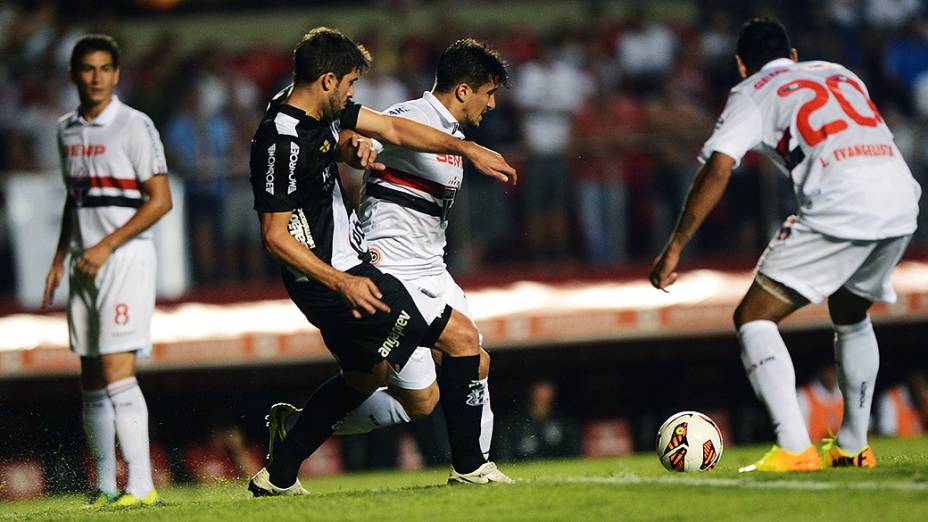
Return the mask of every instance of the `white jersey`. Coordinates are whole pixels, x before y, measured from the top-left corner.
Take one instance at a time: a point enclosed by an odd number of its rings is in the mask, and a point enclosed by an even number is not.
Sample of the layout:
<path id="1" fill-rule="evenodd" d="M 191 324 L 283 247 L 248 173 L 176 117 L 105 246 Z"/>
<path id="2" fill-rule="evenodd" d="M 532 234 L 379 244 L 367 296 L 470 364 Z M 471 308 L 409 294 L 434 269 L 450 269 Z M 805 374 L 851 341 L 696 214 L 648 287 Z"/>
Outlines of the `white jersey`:
<path id="1" fill-rule="evenodd" d="M 445 235 L 448 213 L 463 179 L 463 159 L 456 155 L 417 152 L 387 144 L 377 158 L 388 167 L 383 171 L 369 171 L 366 175 L 366 182 L 360 207 L 361 224 L 377 267 L 402 279 L 442 274 L 447 269 L 444 261 Z M 386 110 L 388 114 L 410 119 L 463 139 L 459 123 L 433 94 L 425 92 L 422 98 L 397 104 Z"/>
<path id="2" fill-rule="evenodd" d="M 131 219 L 144 202 L 141 186 L 154 175 L 167 173 L 167 169 L 163 147 L 157 130 L 147 115 L 124 104 L 115 95 L 101 114 L 91 122 L 85 121 L 76 110 L 59 118 L 58 135 L 64 181 L 74 203 L 75 217 L 71 245 L 71 253 L 79 253 L 91 247 Z M 136 236 L 133 240 L 150 240 L 152 233 L 150 229 Z"/>
<path id="3" fill-rule="evenodd" d="M 820 61 L 794 63 L 785 57 L 771 62 L 733 88 L 713 134 L 702 149 L 699 160 L 706 162 L 713 152 L 723 153 L 738 161 L 751 149 L 764 153 L 792 180 L 799 205 L 798 219 L 819 233 L 842 239 L 874 240 L 911 234 L 915 229 L 921 191 L 895 144 L 891 133 L 870 98 L 863 82 L 842 65 Z"/>

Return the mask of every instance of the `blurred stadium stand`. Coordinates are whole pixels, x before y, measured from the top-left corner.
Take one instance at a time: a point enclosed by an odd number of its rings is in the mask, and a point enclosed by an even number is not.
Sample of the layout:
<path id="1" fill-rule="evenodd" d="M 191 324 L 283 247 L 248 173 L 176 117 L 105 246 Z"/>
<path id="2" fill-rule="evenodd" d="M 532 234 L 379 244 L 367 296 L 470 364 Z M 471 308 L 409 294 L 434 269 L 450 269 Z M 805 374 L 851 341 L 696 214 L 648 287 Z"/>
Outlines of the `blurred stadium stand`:
<path id="1" fill-rule="evenodd" d="M 754 14 L 774 14 L 786 23 L 802 58 L 841 61 L 862 75 L 919 182 L 928 187 L 928 15 L 919 1 L 892 0 L 757 2 L 712 1 L 618 2 L 543 1 L 450 3 L 409 0 L 350 1 L 328 10 L 293 7 L 297 2 L 216 2 L 205 0 L 142 0 L 134 2 L 7 2 L 0 5 L 0 311 L 0 481 L 19 486 L 1 492 L 12 497 L 84 487 L 76 357 L 68 352 L 63 312 L 36 314 L 34 308 L 55 240 L 63 191 L 58 185 L 55 120 L 78 104 L 64 73 L 73 39 L 85 31 L 113 33 L 125 50 L 119 96 L 154 118 L 167 148 L 177 203 L 172 220 L 159 229 L 161 281 L 154 356 L 140 368 L 151 410 L 152 437 L 163 454 L 163 469 L 179 480 L 232 475 L 228 461 L 202 449 L 210 438 L 208 420 L 218 417 L 242 428 L 249 447 L 263 444 L 263 416 L 268 405 L 280 400 L 300 401 L 334 367 L 317 333 L 285 298 L 276 269 L 261 248 L 247 180 L 248 142 L 268 97 L 288 82 L 290 47 L 312 26 L 326 24 L 342 29 L 366 45 L 374 56 L 374 72 L 357 86 L 358 101 L 380 109 L 431 88 L 431 67 L 441 50 L 459 36 L 477 36 L 500 48 L 512 65 L 513 85 L 498 94 L 498 107 L 470 137 L 505 154 L 522 172 L 520 187 L 510 190 L 471 172 L 452 215 L 447 262 L 466 288 L 493 357 L 493 402 L 498 421 L 519 410 L 529 384 L 543 378 L 557 382 L 559 410 L 582 423 L 583 453 L 595 457 L 651 449 L 655 428 L 672 411 L 702 408 L 727 427 L 726 443 L 767 439 L 770 431 L 741 369 L 729 321 L 735 302 L 748 286 L 750 266 L 794 204 L 788 181 L 756 157 L 748 158 L 691 248 L 683 267 L 689 271 L 668 296 L 650 288 L 644 278 L 648 264 L 662 246 L 695 169 L 695 157 L 737 76 L 731 55 L 738 24 Z M 532 124 L 546 114 L 519 99 L 533 92 L 521 79 L 542 66 L 542 55 L 568 68 L 578 81 L 575 100 L 558 116 L 568 135 L 554 149 L 564 164 L 565 187 L 554 204 L 566 208 L 566 230 L 539 229 L 525 209 L 532 177 Z M 910 368 L 926 366 L 922 349 L 928 330 L 928 198 L 923 198 L 922 226 L 896 276 L 900 303 L 873 310 L 881 341 L 880 390 L 901 382 Z M 369 440 L 335 439 L 304 465 L 308 474 L 335 473 L 368 465 L 414 467 L 443 461 L 440 435 L 414 427 L 371 435 Z M 802 384 L 832 353 L 824 308 L 812 307 L 788 321 L 787 336 Z M 391 459 L 375 461 L 351 453 L 391 447 Z M 199 451 L 210 469 L 185 467 Z M 358 184 L 357 173 L 344 171 L 345 183 Z"/>

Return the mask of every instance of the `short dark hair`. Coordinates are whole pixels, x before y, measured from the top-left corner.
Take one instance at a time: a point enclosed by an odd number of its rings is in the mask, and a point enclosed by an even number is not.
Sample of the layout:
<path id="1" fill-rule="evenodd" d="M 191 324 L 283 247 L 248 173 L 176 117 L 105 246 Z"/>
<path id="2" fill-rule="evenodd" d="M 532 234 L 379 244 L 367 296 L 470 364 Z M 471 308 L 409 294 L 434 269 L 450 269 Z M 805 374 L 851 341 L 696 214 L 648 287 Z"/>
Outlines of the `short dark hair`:
<path id="1" fill-rule="evenodd" d="M 103 34 L 86 34 L 79 37 L 72 50 L 69 64 L 72 70 L 77 70 L 80 66 L 83 59 L 87 54 L 97 51 L 103 51 L 108 52 L 111 56 L 114 68 L 118 68 L 120 60 L 120 50 L 118 44 L 111 36 Z"/>
<path id="2" fill-rule="evenodd" d="M 737 42 L 737 53 L 748 71 L 755 72 L 772 60 L 790 56 L 791 44 L 785 28 L 779 21 L 767 17 L 749 19 L 743 26 Z"/>
<path id="3" fill-rule="evenodd" d="M 473 39 L 459 39 L 443 51 L 439 59 L 436 69 L 434 90 L 438 92 L 446 92 L 462 83 L 466 83 L 476 90 L 485 83 L 492 82 L 498 85 L 508 85 L 509 75 L 506 62 L 502 59 L 498 52 L 492 49 L 484 43 Z"/>
<path id="4" fill-rule="evenodd" d="M 370 66 L 371 56 L 364 46 L 356 43 L 338 30 L 325 27 L 316 27 L 306 34 L 295 48 L 293 53 L 294 69 L 294 83 L 312 83 L 324 74 L 330 72 L 334 73 L 339 80 L 356 69 L 360 74 L 366 72 Z"/>

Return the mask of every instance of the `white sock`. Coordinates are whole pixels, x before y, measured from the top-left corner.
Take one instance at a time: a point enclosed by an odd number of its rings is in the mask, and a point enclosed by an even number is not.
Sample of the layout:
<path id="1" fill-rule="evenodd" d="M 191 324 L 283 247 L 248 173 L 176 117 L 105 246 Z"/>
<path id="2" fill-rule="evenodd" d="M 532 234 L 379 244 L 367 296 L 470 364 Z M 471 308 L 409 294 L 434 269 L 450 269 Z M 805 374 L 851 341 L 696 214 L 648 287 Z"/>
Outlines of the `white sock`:
<path id="1" fill-rule="evenodd" d="M 480 435 L 479 440 L 481 449 L 485 459 L 489 459 L 494 423 L 494 415 L 491 406 L 490 395 L 488 383 L 488 377 L 479 381 L 483 385 L 485 398 L 482 411 Z"/>
<path id="2" fill-rule="evenodd" d="M 106 390 L 114 406 L 116 431 L 122 452 L 128 468 L 128 480 L 126 492 L 138 498 L 143 498 L 149 495 L 153 487 L 149 446 L 148 417 L 147 405 L 141 390 L 138 385 L 135 376 L 109 384 Z"/>
<path id="3" fill-rule="evenodd" d="M 765 320 L 756 320 L 742 325 L 738 331 L 742 349 L 741 358 L 749 380 L 757 396 L 765 405 L 773 423 L 778 445 L 787 451 L 797 453 L 804 451 L 811 443 L 799 406 L 795 386 L 795 371 L 788 351 L 781 337 L 776 323 Z"/>
<path id="4" fill-rule="evenodd" d="M 411 420 L 401 403 L 388 393 L 385 388 L 380 388 L 369 397 L 356 409 L 348 414 L 337 427 L 335 434 L 340 435 L 350 435 L 366 433 L 376 429 L 403 423 L 407 423 Z M 291 418 L 296 416 L 291 414 Z"/>
<path id="5" fill-rule="evenodd" d="M 844 414 L 842 424 L 837 436 L 837 444 L 848 453 L 855 454 L 866 446 L 873 394 L 879 366 L 879 353 L 877 341 L 869 317 L 860 322 L 850 325 L 835 325 L 835 359 L 838 372 L 838 382 L 844 398 Z"/>
<path id="6" fill-rule="evenodd" d="M 109 493 L 117 493 L 116 474 L 115 425 L 115 417 L 113 405 L 104 388 L 97 390 L 82 390 L 82 422 L 87 442 L 95 462 L 96 472 L 96 489 Z"/>

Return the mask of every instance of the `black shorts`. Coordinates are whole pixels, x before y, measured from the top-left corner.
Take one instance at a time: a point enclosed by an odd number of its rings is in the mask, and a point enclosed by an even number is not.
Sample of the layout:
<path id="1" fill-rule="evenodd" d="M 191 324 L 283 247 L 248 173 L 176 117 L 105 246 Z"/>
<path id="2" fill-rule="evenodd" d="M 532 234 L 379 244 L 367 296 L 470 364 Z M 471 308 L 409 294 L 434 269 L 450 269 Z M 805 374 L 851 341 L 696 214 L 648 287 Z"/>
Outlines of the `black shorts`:
<path id="1" fill-rule="evenodd" d="M 285 277 L 285 284 L 289 295 L 311 323 L 319 328 L 329 351 L 333 354 L 344 371 L 370 372 L 373 366 L 386 358 L 397 370 L 404 366 L 417 346 L 433 346 L 450 318 L 450 313 L 444 313 L 430 324 L 422 316 L 402 282 L 390 275 L 383 273 L 368 263 L 363 263 L 347 271 L 350 275 L 368 277 L 376 284 L 383 296 L 381 300 L 391 309 L 390 314 L 378 311 L 373 315 L 364 315 L 360 320 L 354 317 L 347 303 L 341 295 L 314 282 L 303 283 L 294 281 L 292 277 Z"/>

